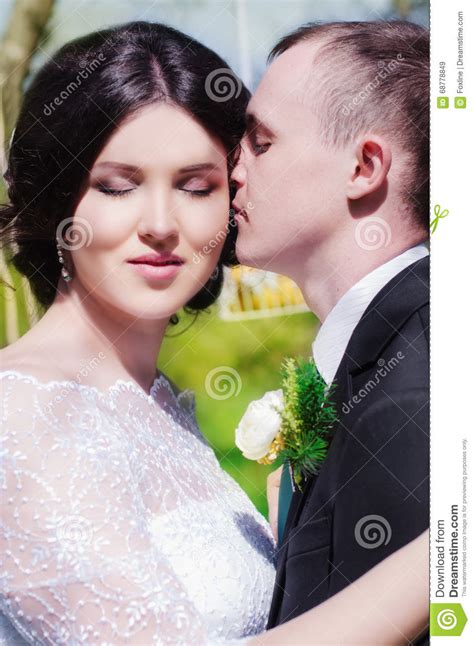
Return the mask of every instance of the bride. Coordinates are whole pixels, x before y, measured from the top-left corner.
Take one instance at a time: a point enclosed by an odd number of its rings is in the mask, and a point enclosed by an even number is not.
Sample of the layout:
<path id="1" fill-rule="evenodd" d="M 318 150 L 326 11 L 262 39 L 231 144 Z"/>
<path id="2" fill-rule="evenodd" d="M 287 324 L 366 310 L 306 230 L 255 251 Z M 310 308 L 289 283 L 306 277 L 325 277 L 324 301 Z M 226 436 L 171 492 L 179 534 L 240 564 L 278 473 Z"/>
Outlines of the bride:
<path id="1" fill-rule="evenodd" d="M 15 343 L 1 351 L 2 469 L 0 636 L 7 644 L 196 644 L 241 643 L 265 631 L 275 574 L 275 543 L 270 526 L 231 477 L 224 472 L 196 423 L 192 398 L 155 369 L 164 333 L 182 307 L 195 312 L 211 305 L 221 289 L 223 266 L 233 261 L 229 219 L 229 174 L 244 126 L 248 92 L 215 53 L 181 33 L 159 24 L 135 22 L 88 35 L 65 45 L 39 72 L 27 91 L 9 151 L 9 204 L 0 210 L 2 242 L 14 267 L 27 277 L 36 299 L 47 311 L 38 323 Z M 259 643 L 295 643 L 295 636 L 317 643 L 318 632 L 327 644 L 338 633 L 334 613 L 372 599 L 371 610 L 378 617 L 383 643 L 404 643 L 427 622 L 422 601 L 427 596 L 426 581 L 415 572 L 427 540 L 424 535 L 387 559 L 335 597 L 298 618 L 255 639 Z M 369 593 L 405 564 L 411 592 L 395 605 L 405 611 L 393 621 L 384 621 Z M 215 71 L 227 74 L 237 90 L 224 102 L 208 83 Z M 366 645 L 374 634 L 374 623 L 353 630 Z"/>

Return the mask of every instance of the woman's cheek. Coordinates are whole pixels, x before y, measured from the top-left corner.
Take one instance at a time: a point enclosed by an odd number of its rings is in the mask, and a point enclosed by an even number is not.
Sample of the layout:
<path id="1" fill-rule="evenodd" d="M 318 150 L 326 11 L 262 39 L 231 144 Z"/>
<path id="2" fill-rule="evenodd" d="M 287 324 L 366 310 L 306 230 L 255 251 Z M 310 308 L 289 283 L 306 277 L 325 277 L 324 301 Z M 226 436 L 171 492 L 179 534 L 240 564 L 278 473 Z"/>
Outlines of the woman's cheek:
<path id="1" fill-rule="evenodd" d="M 125 218 L 120 218 L 116 212 L 113 217 L 100 219 L 95 217 L 92 222 L 93 238 L 90 248 L 92 252 L 102 250 L 109 251 L 118 248 L 132 238 L 134 229 L 126 222 Z"/>
<path id="2" fill-rule="evenodd" d="M 204 238 L 201 238 L 200 243 L 197 248 L 194 249 L 193 258 L 193 263 L 197 263 L 200 264 L 204 272 L 212 272 L 220 257 L 227 233 L 225 225 L 218 231 L 214 230 L 210 231 L 208 236 Z"/>
<path id="3" fill-rule="evenodd" d="M 210 253 L 218 247 L 221 248 L 229 230 L 229 203 L 227 194 L 217 201 L 216 199 L 210 208 L 203 208 L 200 219 L 198 223 L 194 222 L 192 227 L 189 231 L 190 237 L 194 251 L 205 250 Z"/>
<path id="4" fill-rule="evenodd" d="M 92 201 L 76 211 L 72 225 L 77 232 L 88 231 L 87 241 L 84 237 L 84 244 L 78 245 L 71 251 L 73 264 L 85 285 L 89 288 L 93 288 L 107 278 L 112 278 L 116 270 L 120 270 L 122 263 L 126 260 L 122 250 L 131 234 L 125 218 L 121 218 L 115 207 L 113 214 L 111 209 L 99 204 L 93 205 Z"/>

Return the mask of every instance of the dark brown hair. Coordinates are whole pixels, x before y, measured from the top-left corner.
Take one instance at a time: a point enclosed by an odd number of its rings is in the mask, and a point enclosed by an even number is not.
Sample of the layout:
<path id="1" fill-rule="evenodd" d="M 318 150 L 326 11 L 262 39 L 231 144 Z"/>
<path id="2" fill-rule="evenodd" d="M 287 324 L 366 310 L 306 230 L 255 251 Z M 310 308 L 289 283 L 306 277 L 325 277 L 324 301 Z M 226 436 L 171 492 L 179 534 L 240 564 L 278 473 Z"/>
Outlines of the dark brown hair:
<path id="1" fill-rule="evenodd" d="M 26 92 L 9 149 L 7 179 L 9 204 L 0 205 L 0 241 L 7 253 L 7 258 L 19 272 L 28 278 L 33 294 L 43 307 L 49 307 L 54 300 L 61 269 L 56 248 L 56 235 L 59 224 L 72 216 L 88 174 L 105 143 L 124 120 L 150 104 L 165 102 L 182 107 L 199 120 L 209 133 L 221 141 L 228 154 L 229 174 L 245 127 L 245 112 L 250 94 L 221 58 L 214 52 L 185 34 L 161 24 L 137 21 L 92 33 L 67 43 L 39 70 Z M 206 285 L 189 301 L 186 308 L 196 312 L 214 303 L 222 287 L 223 265 L 235 263 L 235 226 L 230 226 L 217 269 Z M 157 142 L 157 155 L 161 149 Z"/>
<path id="2" fill-rule="evenodd" d="M 306 41 L 321 44 L 315 53 L 314 68 L 317 76 L 314 95 L 323 143 L 330 145 L 345 145 L 367 130 L 391 135 L 407 154 L 408 163 L 401 182 L 403 199 L 416 226 L 429 230 L 429 31 L 423 27 L 406 21 L 370 22 L 350 22 L 312 23 L 304 25 L 283 38 L 276 44 L 269 56 L 270 61 L 297 44 Z"/>

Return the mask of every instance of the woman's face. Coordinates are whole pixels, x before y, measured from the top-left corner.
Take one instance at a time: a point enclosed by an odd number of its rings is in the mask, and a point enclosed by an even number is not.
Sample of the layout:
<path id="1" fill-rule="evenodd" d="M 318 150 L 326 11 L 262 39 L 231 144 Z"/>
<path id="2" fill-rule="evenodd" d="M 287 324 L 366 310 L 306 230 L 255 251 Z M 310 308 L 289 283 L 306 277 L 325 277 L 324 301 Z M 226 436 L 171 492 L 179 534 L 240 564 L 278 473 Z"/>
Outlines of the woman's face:
<path id="1" fill-rule="evenodd" d="M 82 287 L 95 298 L 135 318 L 152 319 L 165 319 L 185 305 L 206 283 L 216 266 L 226 235 L 229 213 L 229 200 L 226 153 L 222 144 L 211 137 L 199 122 L 181 108 L 167 104 L 157 104 L 144 109 L 124 122 L 113 134 L 99 155 L 90 173 L 87 186 L 73 215 L 72 230 L 64 236 L 73 264 L 73 281 L 80 281 Z M 151 256 L 148 261 L 138 262 L 142 256 Z"/>

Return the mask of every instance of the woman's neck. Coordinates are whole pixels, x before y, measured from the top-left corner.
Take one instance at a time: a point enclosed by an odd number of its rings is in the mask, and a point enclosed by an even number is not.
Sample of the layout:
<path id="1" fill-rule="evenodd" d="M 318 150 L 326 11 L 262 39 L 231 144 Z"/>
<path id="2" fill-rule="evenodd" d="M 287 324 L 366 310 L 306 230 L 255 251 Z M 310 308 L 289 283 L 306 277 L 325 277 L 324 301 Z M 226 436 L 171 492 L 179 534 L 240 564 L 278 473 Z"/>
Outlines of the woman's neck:
<path id="1" fill-rule="evenodd" d="M 63 373 L 72 377 L 84 370 L 89 372 L 87 382 L 100 388 L 106 387 L 121 378 L 135 380 L 147 393 L 156 375 L 156 361 L 169 320 L 148 320 L 134 318 L 114 309 L 95 299 L 93 293 L 81 293 L 81 288 L 70 289 L 60 282 L 57 295 L 54 302 L 31 332 L 40 339 L 38 350 L 50 353 L 52 361 L 57 361 Z"/>

